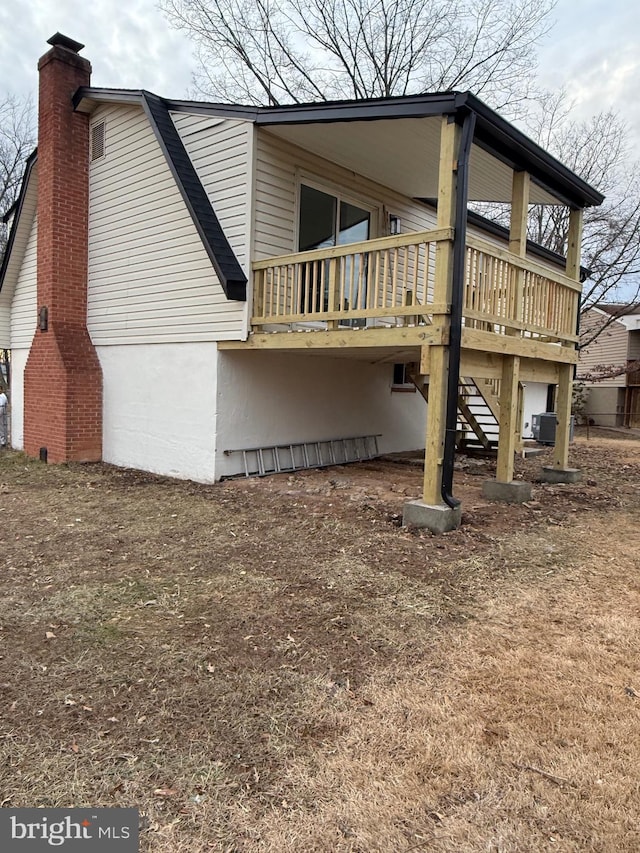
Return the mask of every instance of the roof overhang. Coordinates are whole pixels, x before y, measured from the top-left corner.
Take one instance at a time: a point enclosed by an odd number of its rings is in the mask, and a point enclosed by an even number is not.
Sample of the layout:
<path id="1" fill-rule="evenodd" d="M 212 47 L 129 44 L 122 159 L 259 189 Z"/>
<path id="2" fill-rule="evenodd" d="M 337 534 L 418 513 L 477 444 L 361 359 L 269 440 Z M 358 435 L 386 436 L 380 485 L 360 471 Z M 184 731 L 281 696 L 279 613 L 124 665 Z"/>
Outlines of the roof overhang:
<path id="1" fill-rule="evenodd" d="M 445 92 L 400 97 L 265 107 L 169 100 L 162 101 L 170 111 L 206 114 L 252 121 L 274 135 L 410 197 L 419 198 L 437 197 L 440 132 L 442 115 L 461 123 L 469 111 L 476 115 L 474 142 L 471 152 L 469 183 L 469 200 L 510 203 L 513 171 L 527 171 L 532 177 L 531 203 L 565 205 L 578 208 L 601 204 L 604 196 L 469 92 Z M 90 112 L 99 102 L 143 103 L 145 92 L 137 90 L 96 89 L 88 87 L 79 90 L 74 100 L 77 109 Z M 372 134 L 371 121 L 377 124 Z"/>
<path id="2" fill-rule="evenodd" d="M 602 203 L 604 196 L 470 93 L 449 92 L 397 98 L 264 108 L 258 110 L 255 122 L 278 136 L 412 197 L 437 197 L 437 184 L 441 119 L 445 115 L 459 122 L 471 111 L 477 116 L 471 155 L 469 181 L 469 200 L 510 203 L 513 171 L 527 171 L 532 177 L 531 203 L 548 204 L 564 204 L 579 208 Z M 374 136 L 369 122 L 377 122 Z"/>

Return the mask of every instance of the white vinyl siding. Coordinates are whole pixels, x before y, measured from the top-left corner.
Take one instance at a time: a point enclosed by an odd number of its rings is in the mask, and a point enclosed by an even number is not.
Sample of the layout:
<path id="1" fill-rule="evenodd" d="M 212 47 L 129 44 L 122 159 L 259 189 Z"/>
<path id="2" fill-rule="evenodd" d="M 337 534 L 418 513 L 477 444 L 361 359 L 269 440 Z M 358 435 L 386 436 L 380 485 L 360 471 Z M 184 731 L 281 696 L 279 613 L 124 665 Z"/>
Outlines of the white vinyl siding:
<path id="1" fill-rule="evenodd" d="M 22 288 L 26 287 L 26 282 L 32 280 L 34 291 L 36 286 L 35 267 L 36 235 L 34 222 L 37 204 L 37 160 L 31 167 L 26 187 L 23 190 L 22 200 L 18 219 L 14 213 L 11 220 L 10 229 L 12 245 L 0 291 L 0 348 L 11 348 L 12 322 L 12 306 L 19 277 L 23 275 Z M 26 335 L 27 341 L 25 345 L 29 348 L 33 334 L 33 329 Z M 26 260 L 27 268 L 23 271 L 27 251 L 30 246 L 30 259 Z M 31 317 L 33 327 L 35 326 L 35 318 Z M 18 320 L 18 328 L 22 325 Z"/>
<path id="2" fill-rule="evenodd" d="M 252 122 L 183 113 L 172 113 L 173 120 L 230 245 L 243 269 L 248 272 L 248 243 L 247 222 L 251 175 L 251 160 L 250 145 L 253 127 Z"/>
<path id="3" fill-rule="evenodd" d="M 411 199 L 286 142 L 260 128 L 256 140 L 256 176 L 254 222 L 254 260 L 262 259 L 296 251 L 297 218 L 297 196 L 299 181 L 306 178 L 318 187 L 326 187 L 327 191 L 340 190 L 355 203 L 359 201 L 366 207 L 375 205 L 389 213 L 400 217 L 402 233 L 427 229 L 435 227 L 435 212 Z M 373 223 L 372 233 L 384 237 L 385 222 Z"/>
<path id="4" fill-rule="evenodd" d="M 628 354 L 628 331 L 622 323 L 614 321 L 585 349 L 581 350 L 579 358 L 578 374 L 582 375 L 602 366 L 619 367 L 626 365 Z M 595 326 L 600 324 L 607 319 L 598 311 L 588 311 L 581 321 L 582 333 Z M 599 387 L 613 387 L 626 385 L 626 375 L 622 375 L 603 380 L 597 383 Z"/>
<path id="5" fill-rule="evenodd" d="M 37 325 L 37 218 L 34 217 L 12 300 L 11 315 L 11 349 L 30 348 Z"/>
<path id="6" fill-rule="evenodd" d="M 244 303 L 227 300 L 164 156 L 142 108 L 119 105 L 106 105 L 98 108 L 92 116 L 92 123 L 105 121 L 105 155 L 90 165 L 89 254 L 88 289 L 88 329 L 96 345 L 165 342 L 209 341 L 240 338 L 246 309 Z"/>

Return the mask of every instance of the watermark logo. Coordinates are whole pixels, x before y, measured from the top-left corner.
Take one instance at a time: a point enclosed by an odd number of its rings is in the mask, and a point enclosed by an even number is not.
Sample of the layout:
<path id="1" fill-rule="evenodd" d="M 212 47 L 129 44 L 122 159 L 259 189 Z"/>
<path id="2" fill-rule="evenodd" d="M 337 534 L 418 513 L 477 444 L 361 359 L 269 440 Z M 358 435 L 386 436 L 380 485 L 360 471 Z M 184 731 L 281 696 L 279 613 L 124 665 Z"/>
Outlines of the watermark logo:
<path id="1" fill-rule="evenodd" d="M 137 809 L 103 808 L 92 809 L 0 808 L 0 852 L 5 853 L 42 853 L 46 851 L 61 850 L 65 853 L 134 853 L 139 852 L 139 815 Z"/>

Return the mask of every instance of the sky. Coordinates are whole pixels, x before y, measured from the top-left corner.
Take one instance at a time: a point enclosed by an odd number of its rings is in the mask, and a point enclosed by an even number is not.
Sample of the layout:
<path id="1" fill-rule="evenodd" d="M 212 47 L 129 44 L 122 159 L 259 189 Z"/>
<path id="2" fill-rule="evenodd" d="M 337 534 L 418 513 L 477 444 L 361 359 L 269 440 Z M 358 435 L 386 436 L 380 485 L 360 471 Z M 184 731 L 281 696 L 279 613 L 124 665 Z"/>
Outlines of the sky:
<path id="1" fill-rule="evenodd" d="M 0 0 L 0 99 L 8 92 L 23 96 L 31 95 L 35 103 L 37 87 L 37 59 L 47 50 L 46 40 L 57 30 L 85 44 L 83 54 L 93 63 L 92 85 L 112 88 L 145 88 L 165 97 L 182 98 L 187 96 L 195 61 L 187 36 L 171 29 L 153 0 Z M 586 118 L 600 111 L 612 109 L 625 115 L 632 138 L 640 149 L 640 32 L 640 4 L 631 0 L 559 0 L 552 17 L 556 22 L 540 50 L 540 83 L 550 90 L 564 87 L 576 105 L 576 117 Z"/>

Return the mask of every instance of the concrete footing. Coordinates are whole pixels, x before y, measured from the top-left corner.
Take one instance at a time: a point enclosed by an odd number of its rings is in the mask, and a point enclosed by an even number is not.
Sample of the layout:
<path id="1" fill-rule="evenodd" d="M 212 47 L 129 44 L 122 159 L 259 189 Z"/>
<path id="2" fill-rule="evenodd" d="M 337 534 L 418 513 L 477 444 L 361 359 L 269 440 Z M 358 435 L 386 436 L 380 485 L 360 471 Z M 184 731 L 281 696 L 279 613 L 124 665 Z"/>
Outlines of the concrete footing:
<path id="1" fill-rule="evenodd" d="M 561 469 L 550 466 L 542 466 L 541 481 L 545 483 L 558 484 L 571 484 L 579 482 L 582 477 L 582 472 L 578 469 L 571 468 L 565 469 Z"/>
<path id="2" fill-rule="evenodd" d="M 403 510 L 403 525 L 427 529 L 436 534 L 447 532 L 455 529 L 461 524 L 461 507 L 452 508 L 447 505 L 429 505 L 420 500 L 413 500 L 405 504 Z"/>
<path id="3" fill-rule="evenodd" d="M 526 481 L 512 481 L 507 483 L 494 480 L 483 481 L 482 488 L 483 495 L 490 500 L 511 503 L 523 503 L 530 500 L 532 496 L 532 488 L 530 483 Z"/>

